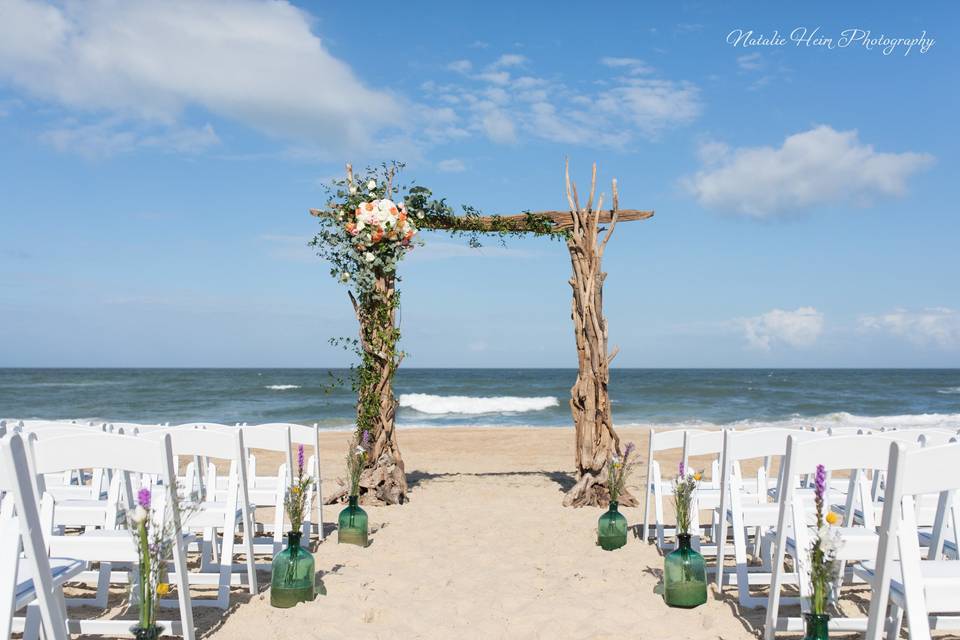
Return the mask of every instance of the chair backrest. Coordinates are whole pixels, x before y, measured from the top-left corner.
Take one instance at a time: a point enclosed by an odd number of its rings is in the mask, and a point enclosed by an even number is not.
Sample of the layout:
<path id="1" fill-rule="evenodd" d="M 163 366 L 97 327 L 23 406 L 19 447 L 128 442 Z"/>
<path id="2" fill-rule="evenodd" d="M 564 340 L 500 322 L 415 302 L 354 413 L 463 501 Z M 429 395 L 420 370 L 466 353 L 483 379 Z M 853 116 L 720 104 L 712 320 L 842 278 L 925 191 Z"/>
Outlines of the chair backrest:
<path id="1" fill-rule="evenodd" d="M 177 425 L 166 425 L 166 428 L 179 430 L 182 429 L 193 429 L 216 430 L 234 429 L 236 427 L 219 423 L 203 422 L 192 422 L 190 423 L 185 423 Z"/>
<path id="2" fill-rule="evenodd" d="M 53 438 L 38 439 L 32 445 L 32 450 L 36 473 L 43 474 L 59 473 L 79 468 L 102 468 L 143 474 L 162 475 L 165 471 L 164 451 L 169 448 L 166 440 L 154 442 L 135 437 L 97 432 L 76 434 Z"/>
<path id="3" fill-rule="evenodd" d="M 27 434 L 29 433 L 34 434 L 40 439 L 56 438 L 70 436 L 81 436 L 107 432 L 103 426 L 95 427 L 88 427 L 68 425 L 51 425 L 37 428 L 24 428 L 21 432 Z"/>
<path id="4" fill-rule="evenodd" d="M 911 449 L 900 442 L 894 442 L 891 448 L 878 553 L 876 560 L 876 576 L 871 588 L 871 602 L 868 623 L 868 637 L 881 638 L 891 582 L 898 573 L 910 627 L 910 637 L 930 638 L 926 622 L 930 613 L 956 612 L 956 587 L 947 582 L 932 580 L 925 584 L 918 537 L 914 497 L 929 494 L 940 494 L 940 500 L 928 556 L 931 560 L 939 560 L 947 517 L 951 519 L 956 543 L 957 528 L 960 524 L 960 474 L 953 472 L 960 464 L 960 443 Z M 955 576 L 956 572 L 940 567 L 938 575 Z M 895 570 L 895 558 L 899 558 L 899 570 Z"/>
<path id="5" fill-rule="evenodd" d="M 293 463 L 292 446 L 290 429 L 288 425 L 262 425 L 260 426 L 245 426 L 239 428 L 243 432 L 245 449 L 250 460 L 250 450 L 257 449 L 278 452 L 284 454 L 286 476 L 289 484 L 293 476 Z M 250 471 L 255 473 L 255 469 L 251 467 Z"/>
<path id="6" fill-rule="evenodd" d="M 36 533 L 43 531 L 38 506 L 38 495 L 34 486 L 26 447 L 21 434 L 12 434 L 0 443 L 0 492 L 11 496 L 11 500 L 5 500 L 0 525 L 0 581 L 9 581 L 9 590 L 0 587 L 0 592 L 8 592 L 10 600 L 14 598 L 18 579 L 21 545 L 33 581 L 35 596 L 39 604 L 41 619 L 46 637 L 55 640 L 64 640 L 67 636 L 63 611 L 55 600 L 50 564 L 43 536 Z M 0 602 L 0 606 L 11 609 L 0 613 L 5 619 L 0 622 L 0 627 L 4 627 L 4 637 L 8 634 L 13 602 Z"/>
<path id="7" fill-rule="evenodd" d="M 710 483 L 714 488 L 719 487 L 720 480 L 719 473 L 724 443 L 724 429 L 707 431 L 685 432 L 684 445 L 682 459 L 684 466 L 690 466 L 690 457 L 701 456 L 716 456 L 712 462 L 709 475 Z"/>
<path id="8" fill-rule="evenodd" d="M 828 435 L 835 436 L 860 435 L 868 435 L 874 433 L 871 429 L 856 427 L 830 427 L 827 431 Z"/>
<path id="9" fill-rule="evenodd" d="M 816 432 L 788 429 L 756 429 L 754 430 L 732 431 L 725 432 L 726 442 L 724 450 L 727 464 L 758 458 L 777 457 L 785 455 L 788 438 L 793 437 L 797 440 L 815 439 L 823 437 L 821 433 Z"/>
<path id="10" fill-rule="evenodd" d="M 684 445 L 686 434 L 700 433 L 704 430 L 694 429 L 685 429 L 681 430 L 675 429 L 670 430 L 658 431 L 651 429 L 649 433 L 649 450 L 653 453 L 673 449 L 681 449 Z"/>
<path id="11" fill-rule="evenodd" d="M 960 441 L 958 434 L 940 430 L 931 430 L 922 432 L 919 436 L 919 440 L 922 447 L 935 446 L 939 446 L 953 442 Z"/>

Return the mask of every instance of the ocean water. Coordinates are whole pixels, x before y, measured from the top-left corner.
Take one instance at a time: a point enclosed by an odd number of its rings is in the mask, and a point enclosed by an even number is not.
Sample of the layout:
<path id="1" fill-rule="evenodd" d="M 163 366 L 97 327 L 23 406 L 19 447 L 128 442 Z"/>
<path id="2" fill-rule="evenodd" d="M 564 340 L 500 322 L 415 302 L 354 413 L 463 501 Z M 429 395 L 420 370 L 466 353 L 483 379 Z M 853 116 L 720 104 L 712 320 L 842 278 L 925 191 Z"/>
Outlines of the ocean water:
<path id="1" fill-rule="evenodd" d="M 700 425 L 767 426 L 945 426 L 960 429 L 960 369 L 941 370 L 615 369 L 611 373 L 612 410 L 616 425 L 654 425 L 665 428 Z M 179 423 L 193 421 L 262 423 L 277 421 L 319 423 L 323 428 L 345 429 L 351 426 L 355 399 L 349 388 L 330 389 L 331 380 L 347 375 L 345 370 L 303 369 L 0 369 L 0 417 Z M 398 423 L 401 427 L 488 426 L 570 426 L 568 398 L 577 371 L 564 369 L 405 369 L 399 371 L 395 386 L 399 399 Z"/>

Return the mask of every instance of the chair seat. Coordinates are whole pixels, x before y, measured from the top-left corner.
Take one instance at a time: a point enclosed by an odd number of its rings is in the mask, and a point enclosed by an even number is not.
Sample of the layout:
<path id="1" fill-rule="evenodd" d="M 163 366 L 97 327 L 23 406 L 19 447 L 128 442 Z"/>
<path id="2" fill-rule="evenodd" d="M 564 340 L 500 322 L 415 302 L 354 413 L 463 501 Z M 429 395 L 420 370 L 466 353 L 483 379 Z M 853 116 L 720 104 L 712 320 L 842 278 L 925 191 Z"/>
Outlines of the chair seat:
<path id="1" fill-rule="evenodd" d="M 952 560 L 920 561 L 920 570 L 927 611 L 931 613 L 960 613 L 960 562 Z M 890 598 L 899 606 L 905 606 L 901 565 L 899 561 L 894 561 L 891 579 Z M 867 561 L 853 567 L 854 573 L 872 585 L 875 578 L 876 570 L 875 561 Z"/>
<path id="2" fill-rule="evenodd" d="M 87 562 L 71 558 L 51 557 L 49 561 L 53 587 L 59 587 L 87 568 Z M 35 597 L 35 591 L 32 570 L 26 562 L 19 562 L 17 571 L 15 595 L 16 599 L 15 610 L 33 601 Z"/>
<path id="3" fill-rule="evenodd" d="M 951 540 L 944 540 L 943 546 L 943 550 L 946 555 L 954 559 L 959 559 L 958 554 L 957 545 Z M 932 534 L 927 531 L 919 531 L 918 535 L 921 548 L 928 548 L 932 542 Z"/>

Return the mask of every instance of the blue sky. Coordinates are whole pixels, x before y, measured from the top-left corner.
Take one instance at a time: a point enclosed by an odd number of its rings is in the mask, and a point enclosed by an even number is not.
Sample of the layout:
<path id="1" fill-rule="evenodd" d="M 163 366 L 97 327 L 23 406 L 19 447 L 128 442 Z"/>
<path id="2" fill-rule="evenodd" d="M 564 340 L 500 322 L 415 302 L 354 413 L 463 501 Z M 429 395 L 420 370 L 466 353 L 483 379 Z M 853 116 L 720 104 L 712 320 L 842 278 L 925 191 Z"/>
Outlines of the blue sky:
<path id="1" fill-rule="evenodd" d="M 843 3 L 786 7 L 772 3 L 623 3 L 592 10 L 559 3 L 431 3 L 303 4 L 211 1 L 42 4 L 31 0 L 0 0 L 0 366 L 336 366 L 350 361 L 326 339 L 357 331 L 345 291 L 305 246 L 316 226 L 306 209 L 323 205 L 323 183 L 342 172 L 343 162 L 406 161 L 409 177 L 451 200 L 494 214 L 563 207 L 563 158 L 583 189 L 597 160 L 603 189 L 617 176 L 623 207 L 656 209 L 654 220 L 619 225 L 605 255 L 607 315 L 619 367 L 959 366 L 960 320 L 957 124 L 958 6 L 953 3 Z M 401 265 L 406 366 L 575 366 L 566 249 L 544 239 L 524 239 L 474 250 L 442 234 L 422 234 L 426 242 Z M 870 30 L 870 38 L 934 38 L 927 49 L 839 43 L 846 29 Z M 786 38 L 785 44 L 736 45 L 736 30 Z M 819 27 L 820 41 L 795 42 Z"/>

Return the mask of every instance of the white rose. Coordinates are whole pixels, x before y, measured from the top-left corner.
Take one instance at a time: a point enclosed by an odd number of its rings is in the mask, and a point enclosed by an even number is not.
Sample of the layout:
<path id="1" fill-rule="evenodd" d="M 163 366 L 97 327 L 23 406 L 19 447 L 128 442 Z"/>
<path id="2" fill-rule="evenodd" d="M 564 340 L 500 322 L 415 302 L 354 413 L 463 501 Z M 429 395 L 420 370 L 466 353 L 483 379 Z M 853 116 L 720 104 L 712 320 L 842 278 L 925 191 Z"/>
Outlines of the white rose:
<path id="1" fill-rule="evenodd" d="M 368 181 L 367 185 L 367 189 L 372 191 L 372 190 L 376 189 L 376 181 L 372 179 Z"/>
<path id="2" fill-rule="evenodd" d="M 357 232 L 358 232 L 362 231 L 365 227 L 365 223 L 363 218 L 362 216 L 357 220 L 356 227 L 355 226 Z"/>
<path id="3" fill-rule="evenodd" d="M 147 518 L 147 511 L 142 506 L 138 505 L 134 511 L 131 520 L 136 524 L 140 524 L 144 522 Z"/>
<path id="4" fill-rule="evenodd" d="M 351 195 L 356 194 L 357 190 L 357 187 L 354 185 L 352 183 L 349 187 L 349 192 Z"/>
<path id="5" fill-rule="evenodd" d="M 417 214 L 417 218 L 419 219 L 423 219 L 424 217 L 424 216 L 423 212 L 418 212 Z"/>
<path id="6" fill-rule="evenodd" d="M 374 261 L 375 259 L 375 255 L 371 252 L 366 252 L 364 257 L 365 257 L 366 262 L 370 263 Z"/>
<path id="7" fill-rule="evenodd" d="M 347 282 L 349 279 L 349 275 L 347 272 L 343 272 L 340 274 L 340 278 L 341 282 Z"/>

